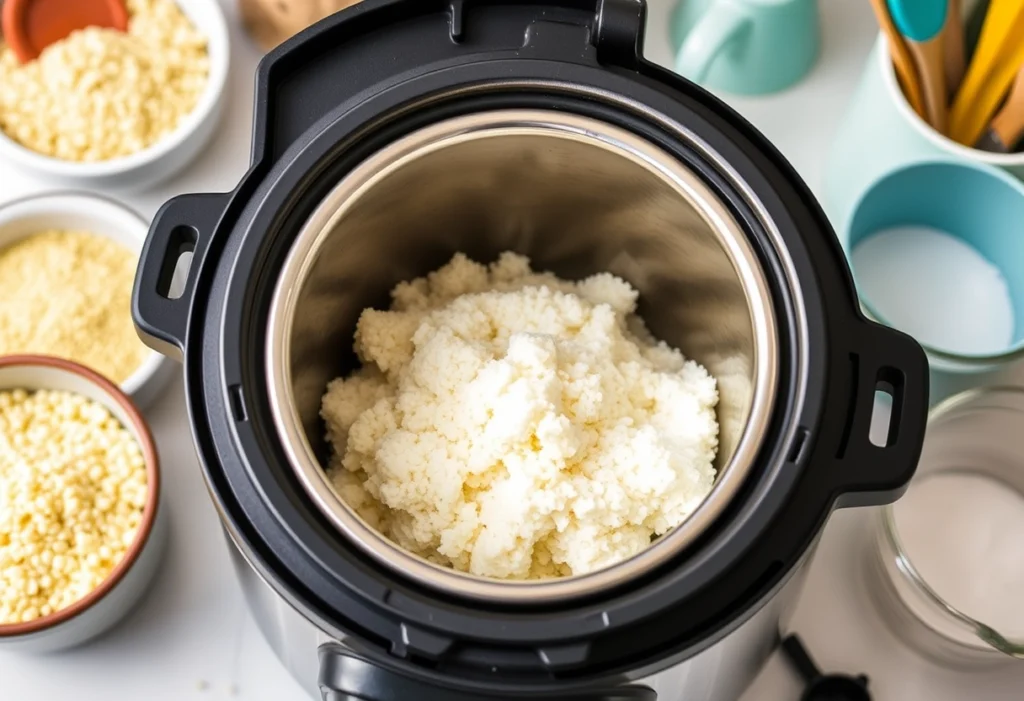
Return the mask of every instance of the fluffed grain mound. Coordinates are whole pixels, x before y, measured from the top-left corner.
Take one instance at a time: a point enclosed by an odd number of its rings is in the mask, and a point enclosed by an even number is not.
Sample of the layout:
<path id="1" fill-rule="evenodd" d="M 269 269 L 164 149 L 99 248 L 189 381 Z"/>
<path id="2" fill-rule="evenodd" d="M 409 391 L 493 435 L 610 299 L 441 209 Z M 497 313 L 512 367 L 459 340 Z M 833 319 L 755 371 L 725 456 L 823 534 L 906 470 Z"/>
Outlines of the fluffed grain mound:
<path id="1" fill-rule="evenodd" d="M 635 313 L 638 294 L 627 282 L 605 273 L 574 283 L 531 270 L 528 259 L 508 252 L 489 268 L 458 255 L 438 272 L 395 287 L 390 311 L 364 310 L 357 325 L 354 345 L 364 367 L 329 384 L 321 406 L 334 456 L 327 470 L 339 495 L 369 523 L 400 546 L 431 561 L 482 576 L 506 579 L 534 579 L 583 574 L 618 562 L 649 548 L 652 539 L 680 524 L 712 490 L 718 437 L 716 381 L 704 368 L 651 336 Z"/>
<path id="2" fill-rule="evenodd" d="M 127 248 L 106 237 L 85 232 L 47 231 L 32 235 L 0 250 L 0 355 L 28 353 L 58 356 L 86 365 L 117 383 L 123 382 L 141 365 L 150 351 L 138 338 L 130 314 L 130 299 L 138 257 Z"/>
<path id="3" fill-rule="evenodd" d="M 102 161 L 125 156 L 147 148 L 175 130 L 197 104 L 208 81 L 209 63 L 206 40 L 172 0 L 128 0 L 129 19 L 128 32 L 88 26 L 45 48 L 38 59 L 20 65 L 13 51 L 0 40 L 0 129 L 18 143 L 41 154 L 71 161 Z"/>

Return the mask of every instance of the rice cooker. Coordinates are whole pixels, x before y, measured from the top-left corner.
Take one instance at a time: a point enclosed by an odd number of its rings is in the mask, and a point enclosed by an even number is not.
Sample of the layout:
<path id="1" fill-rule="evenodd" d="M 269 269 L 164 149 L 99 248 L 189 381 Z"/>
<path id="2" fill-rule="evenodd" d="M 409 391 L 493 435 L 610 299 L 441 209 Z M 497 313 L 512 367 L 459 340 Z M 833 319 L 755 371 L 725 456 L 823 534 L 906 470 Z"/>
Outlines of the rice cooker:
<path id="1" fill-rule="evenodd" d="M 177 196 L 159 210 L 144 248 L 133 294 L 133 318 L 148 345 L 183 361 L 190 425 L 210 490 L 231 543 L 244 595 L 272 649 L 311 695 L 334 701 L 505 699 L 727 701 L 741 693 L 772 650 L 821 529 L 833 508 L 880 504 L 897 499 L 915 470 L 925 428 L 929 374 L 924 353 L 911 338 L 864 319 L 835 234 L 806 187 L 774 147 L 733 111 L 697 86 L 641 58 L 646 7 L 638 0 L 366 0 L 307 29 L 266 56 L 258 69 L 251 168 L 232 192 Z M 327 382 L 358 367 L 351 345 L 356 319 L 365 307 L 386 308 L 391 287 L 437 268 L 458 251 L 485 263 L 507 249 L 527 255 L 535 268 L 573 279 L 606 270 L 640 290 L 640 313 L 653 333 L 706 366 L 719 380 L 720 443 L 714 490 L 684 523 L 629 561 L 586 575 L 530 582 L 493 581 L 445 569 L 401 550 L 368 526 L 333 493 L 323 471 L 328 451 L 318 408 Z M 868 436 L 877 391 L 891 397 L 889 428 L 882 440 Z M 190 251 L 193 257 L 183 289 L 170 289 L 177 260 Z"/>

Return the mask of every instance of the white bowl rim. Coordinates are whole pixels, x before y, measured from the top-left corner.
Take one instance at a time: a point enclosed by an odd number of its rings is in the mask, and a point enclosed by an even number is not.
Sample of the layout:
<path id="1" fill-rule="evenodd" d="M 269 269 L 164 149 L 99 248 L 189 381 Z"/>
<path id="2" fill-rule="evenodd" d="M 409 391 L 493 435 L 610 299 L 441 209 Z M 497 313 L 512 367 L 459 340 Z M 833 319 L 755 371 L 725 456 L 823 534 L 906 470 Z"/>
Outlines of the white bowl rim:
<path id="1" fill-rule="evenodd" d="M 102 161 L 72 161 L 45 155 L 20 144 L 0 130 L 0 158 L 6 157 L 29 169 L 65 178 L 100 178 L 129 172 L 158 160 L 183 144 L 216 109 L 226 86 L 230 60 L 230 42 L 227 24 L 222 7 L 217 0 L 191 0 L 197 3 L 203 3 L 210 7 L 210 25 L 199 28 L 206 37 L 209 47 L 217 46 L 218 50 L 208 52 L 211 61 L 206 87 L 194 109 L 182 120 L 174 131 L 144 149 L 128 155 Z M 179 0 L 173 1 L 181 7 Z"/>
<path id="2" fill-rule="evenodd" d="M 136 211 L 118 200 L 105 195 L 78 190 L 50 190 L 17 198 L 0 203 L 0 229 L 4 226 L 3 216 L 7 211 L 21 207 L 25 208 L 24 215 L 54 211 L 54 207 L 46 205 L 63 200 L 80 200 L 95 208 L 98 216 L 103 219 L 105 212 L 115 211 L 138 223 L 140 228 L 139 249 L 143 246 L 147 237 L 149 225 L 146 219 Z M 146 359 L 118 386 L 124 393 L 134 398 L 169 360 L 155 350 L 149 349 Z M 105 236 L 104 232 L 90 232 L 98 235 Z M 12 220 L 19 220 L 22 216 L 14 216 Z"/>

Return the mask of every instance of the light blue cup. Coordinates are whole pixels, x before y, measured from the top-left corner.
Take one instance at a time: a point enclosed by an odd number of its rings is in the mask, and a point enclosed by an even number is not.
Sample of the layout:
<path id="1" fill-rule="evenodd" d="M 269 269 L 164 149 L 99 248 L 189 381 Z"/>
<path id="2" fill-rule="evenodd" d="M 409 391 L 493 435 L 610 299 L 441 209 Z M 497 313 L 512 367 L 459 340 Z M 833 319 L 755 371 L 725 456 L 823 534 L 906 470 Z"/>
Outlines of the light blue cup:
<path id="1" fill-rule="evenodd" d="M 898 85 L 884 37 L 880 36 L 872 51 L 858 87 L 838 131 L 826 163 L 823 204 L 833 224 L 837 226 L 845 219 L 853 205 L 867 188 L 886 173 L 918 161 L 939 158 L 948 158 L 1000 168 L 1024 180 L 1024 153 L 996 154 L 965 147 L 936 132 L 912 110 Z"/>
<path id="2" fill-rule="evenodd" d="M 924 344 L 931 370 L 931 400 L 933 404 L 950 395 L 976 385 L 999 383 L 1008 364 L 1024 356 L 1024 184 L 1000 169 L 959 159 L 944 157 L 904 163 L 890 168 L 864 187 L 851 203 L 845 216 L 836 226 L 837 235 L 851 265 L 856 282 L 859 274 L 850 255 L 857 245 L 881 230 L 904 225 L 919 225 L 941 230 L 969 245 L 999 269 L 1006 282 L 1015 313 L 1013 342 L 1004 351 L 989 355 L 953 353 Z M 862 296 L 862 305 L 867 315 L 882 323 L 888 321 Z M 905 265 L 912 266 L 915 262 L 909 259 Z"/>
<path id="3" fill-rule="evenodd" d="M 758 95 L 780 91 L 799 81 L 815 65 L 820 49 L 820 19 L 818 0 L 680 0 L 674 9 L 670 24 L 670 40 L 675 52 L 674 69 L 680 74 L 692 81 L 716 90 L 739 95 Z"/>

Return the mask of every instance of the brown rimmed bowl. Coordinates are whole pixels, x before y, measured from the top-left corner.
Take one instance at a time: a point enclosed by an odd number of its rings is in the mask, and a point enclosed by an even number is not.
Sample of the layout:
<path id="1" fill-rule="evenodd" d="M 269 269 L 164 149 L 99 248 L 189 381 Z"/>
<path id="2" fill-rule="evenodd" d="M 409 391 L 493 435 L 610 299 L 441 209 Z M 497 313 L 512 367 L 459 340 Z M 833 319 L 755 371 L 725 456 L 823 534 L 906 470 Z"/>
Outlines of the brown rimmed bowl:
<path id="1" fill-rule="evenodd" d="M 0 357 L 0 391 L 13 389 L 63 391 L 80 395 L 103 405 L 129 430 L 142 449 L 147 471 L 147 499 L 138 533 L 124 557 L 97 588 L 71 606 L 28 622 L 13 624 L 0 624 L 0 650 L 37 653 L 57 651 L 78 645 L 109 630 L 134 608 L 152 582 L 163 554 L 167 530 L 166 509 L 161 506 L 162 492 L 158 454 L 148 425 L 130 398 L 115 385 L 86 367 L 66 360 L 44 356 L 22 355 Z"/>

